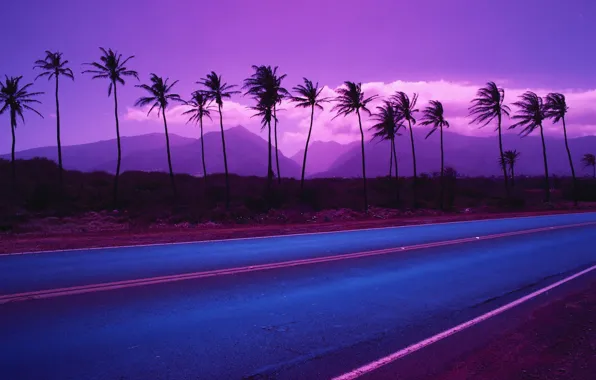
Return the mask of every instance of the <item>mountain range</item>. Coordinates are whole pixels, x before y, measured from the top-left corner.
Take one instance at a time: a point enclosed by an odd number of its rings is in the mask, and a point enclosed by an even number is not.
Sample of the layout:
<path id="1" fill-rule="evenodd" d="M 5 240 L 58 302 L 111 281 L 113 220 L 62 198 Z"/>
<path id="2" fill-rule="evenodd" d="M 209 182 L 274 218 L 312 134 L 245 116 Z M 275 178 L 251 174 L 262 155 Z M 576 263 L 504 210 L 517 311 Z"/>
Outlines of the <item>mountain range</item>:
<path id="1" fill-rule="evenodd" d="M 445 131 L 444 136 L 445 164 L 454 168 L 461 174 L 471 176 L 498 176 L 501 172 L 497 162 L 499 156 L 497 136 L 481 137 L 467 136 Z M 345 143 L 313 141 L 308 149 L 307 173 L 308 177 L 361 177 L 361 148 L 359 142 Z M 264 139 L 240 126 L 225 130 L 229 172 L 245 176 L 267 176 L 267 143 Z M 122 171 L 138 170 L 145 171 L 168 171 L 164 134 L 155 133 L 122 138 Z M 99 171 L 116 172 L 116 139 L 79 145 L 63 146 L 63 162 L 66 169 L 88 172 Z M 504 149 L 517 149 L 521 154 L 515 172 L 520 175 L 543 175 L 542 148 L 539 136 L 521 138 L 514 134 L 505 134 L 503 139 Z M 169 134 L 174 172 L 202 176 L 200 140 Z M 440 165 L 439 138 L 437 134 L 425 139 L 428 129 L 418 127 L 414 132 L 418 173 L 430 173 L 439 171 Z M 389 170 L 390 145 L 385 141 L 367 141 L 365 145 L 367 177 L 387 176 Z M 546 140 L 549 168 L 553 175 L 569 175 L 569 168 L 563 139 L 548 136 Z M 224 172 L 221 136 L 219 132 L 209 132 L 204 135 L 207 174 Z M 588 172 L 583 170 L 580 160 L 584 153 L 596 153 L 596 135 L 569 139 L 576 170 L 581 175 Z M 409 136 L 405 134 L 396 139 L 399 175 L 412 176 L 412 160 Z M 299 178 L 304 154 L 302 149 L 290 158 L 279 152 L 280 168 L 283 177 Z M 57 161 L 56 147 L 49 146 L 16 152 L 16 157 L 20 159 L 43 157 Z M 4 155 L 0 158 L 9 159 L 11 155 Z"/>

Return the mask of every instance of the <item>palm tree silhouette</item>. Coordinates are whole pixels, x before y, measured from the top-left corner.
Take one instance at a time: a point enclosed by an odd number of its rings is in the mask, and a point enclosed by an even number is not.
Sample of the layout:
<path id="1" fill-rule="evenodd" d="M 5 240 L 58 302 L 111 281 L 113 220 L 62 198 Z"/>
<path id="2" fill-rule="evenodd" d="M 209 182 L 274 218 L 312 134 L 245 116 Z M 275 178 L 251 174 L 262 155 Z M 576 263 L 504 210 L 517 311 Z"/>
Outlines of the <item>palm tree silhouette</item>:
<path id="1" fill-rule="evenodd" d="M 135 106 L 143 107 L 151 105 L 147 115 L 150 115 L 155 108 L 159 118 L 160 111 L 163 118 L 166 141 L 167 155 L 168 160 L 169 174 L 174 194 L 176 197 L 177 193 L 171 159 L 171 155 L 167 122 L 165 109 L 170 105 L 171 102 L 184 102 L 177 93 L 171 93 L 172 87 L 178 83 L 177 80 L 170 84 L 168 83 L 169 78 L 164 79 L 151 72 L 150 77 L 150 84 L 145 84 L 137 85 L 136 87 L 146 90 L 149 94 L 149 96 L 141 97 L 136 101 Z"/>
<path id="2" fill-rule="evenodd" d="M 511 179 L 511 184 L 513 188 L 515 185 L 515 174 L 514 167 L 518 160 L 521 153 L 516 150 L 506 150 L 502 159 L 500 156 L 498 160 L 501 167 L 505 167 L 509 171 L 509 175 Z"/>
<path id="3" fill-rule="evenodd" d="M 443 210 L 445 189 L 444 178 L 444 156 L 443 133 L 443 128 L 449 128 L 449 123 L 444 116 L 444 109 L 442 103 L 435 100 L 430 100 L 430 105 L 423 110 L 423 116 L 421 124 L 425 126 L 432 126 L 432 128 L 425 138 L 429 138 L 435 131 L 439 130 L 440 134 L 441 167 L 440 172 L 441 191 L 440 194 L 440 208 Z"/>
<path id="4" fill-rule="evenodd" d="M 233 95 L 240 92 L 230 90 L 237 86 L 233 85 L 229 85 L 222 81 L 222 76 L 217 74 L 213 71 L 208 74 L 197 83 L 205 87 L 204 94 L 210 100 L 215 101 L 218 107 L 220 123 L 225 174 L 226 194 L 226 209 L 229 209 L 230 199 L 229 176 L 228 170 L 226 149 L 222 115 L 223 99 L 229 98 Z"/>
<path id="5" fill-rule="evenodd" d="M 416 106 L 418 96 L 415 92 L 411 100 L 404 92 L 398 91 L 391 99 L 398 114 L 400 119 L 407 121 L 409 129 L 413 162 L 413 201 L 415 206 L 416 204 L 417 170 L 416 161 L 415 146 L 412 126 L 416 123 L 414 116 L 415 113 L 419 112 Z"/>
<path id="6" fill-rule="evenodd" d="M 298 85 L 292 89 L 297 95 L 289 97 L 291 101 L 296 103 L 296 107 L 303 108 L 310 108 L 311 110 L 310 125 L 305 147 L 302 167 L 301 180 L 301 191 L 304 187 L 305 172 L 308 148 L 312 131 L 314 114 L 315 108 L 322 110 L 324 109 L 322 103 L 329 101 L 329 98 L 321 98 L 320 96 L 323 89 L 318 87 L 318 81 L 314 86 L 311 80 L 303 77 L 304 85 Z"/>
<path id="7" fill-rule="evenodd" d="M 0 115 L 8 111 L 10 116 L 11 130 L 12 135 L 11 158 L 12 181 L 14 187 L 16 184 L 16 176 L 15 155 L 16 139 L 15 130 L 17 126 L 17 117 L 20 117 L 23 122 L 25 121 L 23 111 L 28 110 L 34 112 L 43 118 L 43 116 L 29 104 L 42 102 L 33 98 L 44 93 L 42 92 L 28 92 L 28 88 L 33 84 L 29 83 L 21 87 L 19 83 L 23 76 L 13 77 L 5 76 L 5 81 L 0 83 Z"/>
<path id="8" fill-rule="evenodd" d="M 535 130 L 539 128 L 541 137 L 542 144 L 545 179 L 545 202 L 550 202 L 550 189 L 547 156 L 542 123 L 545 118 L 545 106 L 541 97 L 530 91 L 528 91 L 521 95 L 519 101 L 513 103 L 518 109 L 517 113 L 513 116 L 513 120 L 519 120 L 508 128 L 513 129 L 519 127 L 523 128 L 520 134 L 523 137 L 527 136 Z"/>
<path id="9" fill-rule="evenodd" d="M 126 64 L 135 56 L 130 56 L 126 59 L 122 59 L 122 55 L 111 49 L 107 49 L 100 47 L 102 54 L 100 58 L 101 63 L 97 62 L 88 63 L 84 64 L 93 67 L 82 72 L 93 74 L 92 79 L 101 79 L 105 78 L 109 80 L 108 96 L 111 96 L 113 89 L 114 97 L 114 112 L 116 124 L 117 146 L 117 167 L 114 182 L 113 199 L 114 205 L 117 205 L 118 191 L 118 183 L 121 165 L 121 146 L 119 126 L 117 88 L 117 84 L 125 85 L 124 77 L 131 76 L 139 80 L 137 71 L 127 69 Z"/>
<path id="10" fill-rule="evenodd" d="M 505 92 L 503 88 L 499 88 L 493 81 L 487 83 L 485 87 L 478 89 L 476 98 L 472 100 L 472 104 L 469 108 L 469 115 L 474 118 L 469 124 L 479 124 L 481 128 L 487 125 L 496 118 L 497 120 L 497 126 L 495 130 L 498 131 L 499 149 L 501 160 L 504 160 L 504 153 L 502 139 L 502 121 L 503 115 L 509 117 L 510 108 L 504 104 Z M 509 198 L 508 176 L 506 172 L 506 168 L 503 168 L 503 173 L 506 193 Z"/>
<path id="11" fill-rule="evenodd" d="M 204 139 L 203 132 L 203 118 L 208 117 L 211 121 L 211 111 L 213 111 L 213 107 L 211 106 L 212 100 L 210 100 L 204 92 L 199 90 L 200 91 L 194 91 L 191 95 L 191 100 L 184 103 L 190 108 L 182 114 L 184 115 L 190 115 L 188 122 L 193 122 L 200 125 L 200 130 L 201 150 L 203 174 L 206 188 L 207 184 L 207 173 L 205 159 Z"/>
<path id="12" fill-rule="evenodd" d="M 582 158 L 582 162 L 586 168 L 591 166 L 593 169 L 593 178 L 595 178 L 596 180 L 596 156 L 593 154 L 588 154 L 584 154 Z"/>
<path id="13" fill-rule="evenodd" d="M 396 195 L 398 204 L 400 199 L 399 188 L 398 163 L 395 144 L 395 137 L 399 135 L 398 130 L 404 127 L 404 126 L 399 117 L 393 104 L 389 101 L 384 101 L 382 106 L 376 107 L 378 112 L 371 116 L 376 123 L 369 129 L 374 132 L 373 134 L 373 139 L 378 138 L 382 141 L 387 140 L 390 144 L 390 165 L 393 161 L 395 164 Z M 389 176 L 391 177 L 391 164 Z"/>
<path id="14" fill-rule="evenodd" d="M 357 113 L 361 137 L 361 147 L 362 169 L 363 178 L 364 200 L 364 206 L 365 212 L 368 212 L 368 200 L 365 163 L 365 143 L 360 110 L 364 111 L 371 115 L 370 111 L 367 107 L 368 104 L 378 96 L 376 95 L 366 98 L 361 87 L 361 83 L 347 81 L 344 82 L 344 86 L 337 89 L 338 95 L 334 100 L 336 103 L 332 109 L 332 111 L 338 112 L 334 119 L 340 116 L 346 116 L 352 113 Z"/>
<path id="15" fill-rule="evenodd" d="M 565 96 L 559 93 L 549 93 L 546 98 L 545 107 L 545 117 L 552 119 L 553 123 L 557 123 L 562 120 L 565 145 L 572 175 L 574 200 L 575 205 L 577 205 L 577 181 L 571 153 L 569 146 L 568 141 L 565 117 L 569 108 L 567 107 Z"/>
<path id="16" fill-rule="evenodd" d="M 58 154 L 59 176 L 59 182 L 61 189 L 63 182 L 63 170 L 61 146 L 60 119 L 59 98 L 59 77 L 64 76 L 73 80 L 74 80 L 74 75 L 71 69 L 67 67 L 68 61 L 62 59 L 62 53 L 56 52 L 46 51 L 45 59 L 37 60 L 34 67 L 43 70 L 36 78 L 36 79 L 47 76 L 49 81 L 50 80 L 55 77 L 55 92 L 56 114 L 56 122 L 57 142 Z"/>
<path id="17" fill-rule="evenodd" d="M 279 161 L 278 136 L 277 130 L 278 120 L 276 115 L 277 111 L 277 104 L 281 104 L 283 99 L 291 96 L 289 92 L 283 87 L 281 87 L 281 83 L 284 78 L 288 75 L 285 74 L 277 76 L 277 71 L 278 67 L 276 65 L 273 69 L 273 76 L 275 80 L 275 87 L 274 92 L 275 102 L 273 108 L 274 130 L 275 147 L 276 163 L 278 183 L 281 183 L 281 175 Z"/>

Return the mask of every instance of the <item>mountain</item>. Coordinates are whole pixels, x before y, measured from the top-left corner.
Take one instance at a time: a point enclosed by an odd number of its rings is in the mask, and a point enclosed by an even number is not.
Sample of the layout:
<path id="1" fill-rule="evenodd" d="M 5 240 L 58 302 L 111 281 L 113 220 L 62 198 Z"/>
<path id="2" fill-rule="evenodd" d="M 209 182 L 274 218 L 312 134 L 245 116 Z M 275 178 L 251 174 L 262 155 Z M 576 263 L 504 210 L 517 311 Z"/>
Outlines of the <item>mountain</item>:
<path id="1" fill-rule="evenodd" d="M 306 175 L 308 176 L 327 171 L 338 158 L 358 144 L 358 142 L 354 142 L 349 144 L 342 144 L 332 141 L 325 142 L 321 141 L 314 141 L 309 144 L 306 169 Z M 301 167 L 303 163 L 304 155 L 304 149 L 301 150 L 290 158 Z"/>
<path id="2" fill-rule="evenodd" d="M 459 173 L 470 176 L 499 176 L 502 172 L 497 162 L 499 155 L 497 135 L 485 137 L 466 136 L 445 131 L 444 135 L 445 155 L 445 165 L 453 167 Z M 517 149 L 521 154 L 515 170 L 517 175 L 543 175 L 542 147 L 539 135 L 521 138 L 515 134 L 503 134 L 504 150 Z M 434 135 L 425 140 L 428 128 L 415 128 L 415 142 L 418 173 L 427 173 L 438 172 L 440 167 L 439 135 Z M 365 144 L 367 176 L 374 177 L 388 175 L 390 151 L 389 142 L 372 141 Z M 326 172 L 315 174 L 314 177 L 361 177 L 361 153 L 359 147 L 354 147 L 337 159 Z M 547 147 L 549 170 L 553 175 L 570 175 L 569 167 L 563 138 L 548 137 L 544 140 Z M 580 160 L 583 154 L 596 151 L 596 135 L 569 139 L 570 148 L 573 156 L 576 173 L 580 176 L 584 174 Z M 396 140 L 398 159 L 399 175 L 411 176 L 413 172 L 409 134 L 404 134 Z"/>

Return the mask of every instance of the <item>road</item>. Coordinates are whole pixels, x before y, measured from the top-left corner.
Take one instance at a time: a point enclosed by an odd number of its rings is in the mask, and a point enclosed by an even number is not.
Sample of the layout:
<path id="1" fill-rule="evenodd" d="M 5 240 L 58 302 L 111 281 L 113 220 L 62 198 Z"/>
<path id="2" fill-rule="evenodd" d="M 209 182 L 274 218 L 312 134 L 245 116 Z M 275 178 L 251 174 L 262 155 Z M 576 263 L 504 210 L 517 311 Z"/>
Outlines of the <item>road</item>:
<path id="1" fill-rule="evenodd" d="M 247 378 L 326 379 L 336 377 L 473 318 L 596 263 L 596 252 L 592 247 L 596 230 L 596 213 L 586 213 L 542 217 L 507 219 L 200 243 L 0 256 L 0 379 L 238 379 Z"/>

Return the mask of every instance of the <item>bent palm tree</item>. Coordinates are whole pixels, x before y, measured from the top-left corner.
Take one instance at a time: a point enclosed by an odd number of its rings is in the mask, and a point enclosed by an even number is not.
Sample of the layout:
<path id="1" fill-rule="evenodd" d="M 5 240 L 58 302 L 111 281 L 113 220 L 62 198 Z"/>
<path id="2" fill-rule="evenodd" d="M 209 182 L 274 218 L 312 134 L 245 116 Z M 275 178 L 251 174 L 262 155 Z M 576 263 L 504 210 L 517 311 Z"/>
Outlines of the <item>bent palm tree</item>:
<path id="1" fill-rule="evenodd" d="M 20 87 L 19 83 L 23 76 L 13 77 L 5 76 L 5 81 L 0 83 L 0 115 L 7 111 L 9 112 L 11 127 L 12 138 L 11 153 L 11 166 L 13 187 L 16 183 L 15 151 L 16 143 L 16 139 L 15 130 L 17 126 L 17 117 L 20 117 L 23 122 L 25 121 L 23 111 L 28 110 L 34 112 L 43 118 L 43 116 L 29 104 L 42 102 L 33 98 L 44 93 L 42 92 L 28 92 L 28 88 L 32 86 L 32 82 Z"/>
<path id="2" fill-rule="evenodd" d="M 401 122 L 393 104 L 385 100 L 382 106 L 377 107 L 378 112 L 371 116 L 376 123 L 369 129 L 374 132 L 373 134 L 373 139 L 378 138 L 382 141 L 387 140 L 390 144 L 390 163 L 394 162 L 395 166 L 396 194 L 397 200 L 398 203 L 400 199 L 399 188 L 398 165 L 395 143 L 395 138 L 399 135 L 398 130 L 405 126 Z M 391 176 L 391 164 L 390 166 L 390 178 Z"/>
<path id="3" fill-rule="evenodd" d="M 547 155 L 544 137 L 544 133 L 542 124 L 545 117 L 545 107 L 542 98 L 530 91 L 528 91 L 521 95 L 519 101 L 513 103 L 518 109 L 517 113 L 513 116 L 513 120 L 519 120 L 508 128 L 513 129 L 519 127 L 523 128 L 520 134 L 523 137 L 527 136 L 537 129 L 540 130 L 542 144 L 545 180 L 545 201 L 550 202 L 550 190 L 549 175 L 547 159 Z"/>
<path id="4" fill-rule="evenodd" d="M 562 120 L 565 145 L 567 153 L 573 181 L 573 190 L 574 202 L 577 206 L 577 181 L 571 153 L 569 146 L 568 141 L 565 117 L 569 108 L 567 107 L 565 96 L 559 93 L 549 93 L 546 98 L 545 108 L 546 106 L 545 117 L 552 119 L 553 123 L 557 123 Z"/>
<path id="5" fill-rule="evenodd" d="M 311 108 L 310 125 L 305 147 L 302 167 L 301 180 L 301 190 L 303 190 L 304 186 L 305 171 L 308 148 L 312 132 L 314 113 L 315 109 L 324 110 L 322 103 L 329 101 L 329 98 L 321 98 L 320 96 L 323 89 L 318 87 L 318 81 L 315 85 L 309 80 L 303 77 L 304 85 L 298 85 L 292 89 L 297 95 L 291 97 L 290 100 L 296 103 L 296 107 L 303 108 Z"/>
<path id="6" fill-rule="evenodd" d="M 166 109 L 171 102 L 184 102 L 177 93 L 171 93 L 172 88 L 179 81 L 175 81 L 170 84 L 168 82 L 169 78 L 164 79 L 151 72 L 150 77 L 151 83 L 138 85 L 136 87 L 146 90 L 149 94 L 149 96 L 141 97 L 136 101 L 135 106 L 145 107 L 146 106 L 151 105 L 147 115 L 150 115 L 155 108 L 159 118 L 160 111 L 163 118 L 166 141 L 167 155 L 168 160 L 169 174 L 174 194 L 176 197 L 177 193 L 171 159 L 171 155 L 167 122 L 166 115 Z"/>
<path id="7" fill-rule="evenodd" d="M 497 120 L 497 126 L 495 130 L 498 132 L 499 149 L 501 160 L 504 160 L 504 153 L 502 139 L 502 121 L 503 115 L 509 117 L 510 108 L 504 104 L 505 92 L 503 88 L 499 88 L 493 81 L 487 83 L 485 87 L 478 89 L 476 98 L 472 100 L 472 104 L 469 109 L 469 115 L 474 118 L 469 124 L 479 124 L 481 128 L 487 125 L 496 118 Z M 503 172 L 506 193 L 509 197 L 508 176 L 504 167 Z"/>
<path id="8" fill-rule="evenodd" d="M 340 87 L 337 91 L 339 95 L 334 100 L 336 103 L 332 110 L 338 113 L 334 118 L 334 119 L 340 116 L 347 116 L 352 113 L 356 113 L 358 117 L 359 127 L 361 135 L 361 148 L 362 170 L 363 178 L 364 200 L 364 206 L 365 212 L 368 212 L 368 200 L 365 163 L 365 143 L 360 110 L 364 111 L 371 115 L 370 111 L 367 107 L 368 104 L 378 96 L 376 95 L 366 98 L 361 87 L 361 83 L 346 81 L 343 87 Z"/>
<path id="9" fill-rule="evenodd" d="M 593 178 L 595 178 L 596 180 L 596 156 L 593 154 L 585 154 L 582 158 L 582 162 L 586 168 L 591 166 L 593 170 Z"/>
<path id="10" fill-rule="evenodd" d="M 509 175 L 511 179 L 511 184 L 513 188 L 515 185 L 515 171 L 514 169 L 517 162 L 521 153 L 516 150 L 508 150 L 504 152 L 503 160 L 499 156 L 499 162 L 501 167 L 505 167 L 509 171 Z"/>
<path id="11" fill-rule="evenodd" d="M 232 94 L 240 93 L 237 91 L 230 91 L 236 85 L 229 85 L 222 81 L 221 75 L 218 75 L 213 71 L 208 74 L 197 83 L 205 87 L 204 93 L 207 98 L 213 101 L 217 104 L 218 108 L 220 123 L 225 174 L 226 194 L 226 209 L 229 209 L 230 198 L 229 178 L 227 160 L 225 140 L 222 115 L 223 99 L 230 98 Z"/>
<path id="12" fill-rule="evenodd" d="M 138 75 L 136 71 L 127 69 L 126 63 L 135 56 L 130 56 L 126 59 L 122 59 L 122 55 L 110 49 L 106 50 L 105 48 L 99 47 L 103 54 L 100 58 L 101 63 L 97 62 L 88 63 L 84 64 L 93 67 L 82 72 L 93 74 L 92 79 L 102 79 L 104 78 L 109 80 L 108 97 L 111 96 L 113 89 L 114 99 L 114 112 L 116 124 L 117 146 L 117 167 L 114 182 L 113 199 L 114 205 L 117 205 L 118 189 L 118 183 L 121 165 L 121 146 L 119 126 L 117 88 L 117 84 L 125 85 L 124 77 L 130 76 L 135 77 L 138 81 Z"/>
<path id="13" fill-rule="evenodd" d="M 187 111 L 183 112 L 183 115 L 190 115 L 188 122 L 194 122 L 195 124 L 199 124 L 200 128 L 201 152 L 203 174 L 206 188 L 207 182 L 207 174 L 205 158 L 204 140 L 203 131 L 203 118 L 208 117 L 211 121 L 211 111 L 213 111 L 213 107 L 211 105 L 211 101 L 203 91 L 196 91 L 191 94 L 191 99 L 184 104 L 190 107 Z"/>
<path id="14" fill-rule="evenodd" d="M 444 118 L 444 109 L 442 103 L 431 99 L 430 105 L 423 110 L 423 116 L 421 124 L 425 126 L 432 126 L 432 128 L 425 138 L 429 138 L 435 131 L 439 130 L 440 134 L 441 167 L 440 172 L 441 191 L 440 194 L 440 208 L 443 210 L 445 189 L 444 178 L 444 156 L 443 133 L 443 127 L 447 128 L 450 126 L 448 121 Z"/>
<path id="15" fill-rule="evenodd" d="M 34 68 L 40 68 L 42 71 L 35 79 L 47 76 L 49 81 L 50 80 L 55 77 L 55 94 L 56 116 L 56 124 L 57 142 L 58 154 L 59 176 L 59 181 L 60 187 L 62 187 L 63 181 L 63 170 L 61 146 L 60 119 L 59 96 L 59 77 L 64 76 L 73 80 L 74 80 L 74 75 L 71 69 L 66 67 L 68 60 L 62 60 L 62 53 L 57 52 L 45 51 L 46 55 L 44 59 L 36 61 Z"/>
<path id="16" fill-rule="evenodd" d="M 397 92 L 391 99 L 398 114 L 400 119 L 407 121 L 409 129 L 413 162 L 413 195 L 414 205 L 416 205 L 417 170 L 416 161 L 415 146 L 412 126 L 416 123 L 414 115 L 419 110 L 415 108 L 417 102 L 418 96 L 415 92 L 411 100 L 404 92 Z"/>

